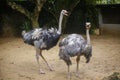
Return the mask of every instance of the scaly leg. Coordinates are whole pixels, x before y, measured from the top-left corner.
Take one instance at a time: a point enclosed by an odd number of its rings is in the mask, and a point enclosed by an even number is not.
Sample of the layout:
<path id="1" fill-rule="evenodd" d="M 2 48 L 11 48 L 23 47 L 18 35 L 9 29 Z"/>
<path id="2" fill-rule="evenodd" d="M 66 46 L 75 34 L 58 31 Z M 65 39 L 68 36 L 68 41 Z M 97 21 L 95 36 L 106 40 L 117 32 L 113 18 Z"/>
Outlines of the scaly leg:
<path id="1" fill-rule="evenodd" d="M 79 66 L 80 56 L 77 56 L 76 62 L 77 62 L 76 74 L 77 77 L 79 77 Z"/>
<path id="2" fill-rule="evenodd" d="M 68 67 L 68 75 L 67 76 L 69 80 L 71 80 L 70 68 L 69 64 Z"/>
<path id="3" fill-rule="evenodd" d="M 44 73 L 40 67 L 39 56 L 39 54 L 40 50 L 38 49 L 36 49 L 36 58 L 39 68 L 40 74 L 45 74 L 45 71 Z"/>
<path id="4" fill-rule="evenodd" d="M 49 67 L 50 71 L 54 71 L 53 70 L 50 65 L 49 63 L 48 65 L 48 63 L 45 58 L 44 58 L 42 54 L 42 50 L 40 50 L 40 55 L 47 65 Z"/>

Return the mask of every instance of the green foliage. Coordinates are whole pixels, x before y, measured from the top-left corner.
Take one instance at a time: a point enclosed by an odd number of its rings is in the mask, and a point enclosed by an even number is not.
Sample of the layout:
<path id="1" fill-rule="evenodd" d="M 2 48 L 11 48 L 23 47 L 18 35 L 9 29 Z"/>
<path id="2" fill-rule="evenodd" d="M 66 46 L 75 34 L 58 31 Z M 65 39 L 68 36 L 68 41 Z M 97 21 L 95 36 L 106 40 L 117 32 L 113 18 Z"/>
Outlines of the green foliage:
<path id="1" fill-rule="evenodd" d="M 6 14 L 2 15 L 1 22 L 2 31 L 4 36 L 21 36 L 22 27 L 21 29 L 21 27 L 25 19 L 25 17 L 19 13 L 15 11 L 10 10 L 12 11 L 8 10 L 10 12 L 8 13 L 4 13 Z"/>
<path id="2" fill-rule="evenodd" d="M 95 4 L 96 6 L 96 0 L 86 0 L 85 7 L 86 5 L 86 16 L 88 21 L 91 22 L 91 27 L 92 25 L 90 32 L 91 33 L 93 34 L 95 29 L 98 28 L 98 9 L 97 11 Z"/>
<path id="3" fill-rule="evenodd" d="M 98 27 L 98 11 L 95 6 L 89 6 L 87 10 L 88 17 L 87 15 L 88 19 L 91 19 L 88 21 L 90 21 L 93 27 L 92 26 L 93 29 L 97 27 Z"/>
<path id="4" fill-rule="evenodd" d="M 77 33 L 83 33 L 83 35 L 86 31 L 85 24 L 87 22 L 91 22 L 91 27 L 92 25 L 90 32 L 90 33 L 94 33 L 94 29 L 98 27 L 98 12 L 95 6 L 95 0 L 80 0 L 80 1 L 74 9 L 68 19 L 67 23 L 66 32 L 64 33 L 74 33 L 72 32 Z"/>
<path id="5" fill-rule="evenodd" d="M 26 0 L 5 0 L 9 2 L 12 1 L 28 1 Z"/>
<path id="6" fill-rule="evenodd" d="M 28 31 L 32 29 L 30 21 L 28 21 L 26 20 L 23 24 L 23 26 L 21 28 L 26 31 Z"/>
<path id="7" fill-rule="evenodd" d="M 66 20 L 64 18 L 62 28 L 66 29 L 65 28 L 66 26 L 66 22 L 68 22 L 68 19 L 70 19 L 69 17 L 73 16 L 71 15 L 74 11 L 74 10 L 76 7 L 77 6 L 79 7 L 77 9 L 76 12 L 78 15 L 74 15 L 73 13 L 74 18 L 75 17 L 80 19 L 76 19 L 79 20 L 75 22 L 74 20 L 75 23 L 73 23 L 73 20 L 71 20 L 72 22 L 69 24 L 75 24 L 78 25 L 73 27 L 76 28 L 78 31 L 81 28 L 85 29 L 84 25 L 86 21 L 85 18 L 86 17 L 88 18 L 92 25 L 92 29 L 96 28 L 97 25 L 98 27 L 98 13 L 96 8 L 95 7 L 96 1 L 105 1 L 103 0 L 46 0 L 46 3 L 44 5 L 42 10 L 43 10 L 47 11 L 42 14 L 40 12 L 40 16 L 43 16 L 38 18 L 40 18 L 38 22 L 40 23 L 40 27 L 45 25 L 49 26 L 53 25 L 52 26 L 56 25 L 54 26 L 58 25 L 59 16 L 60 12 L 62 9 L 66 9 L 69 13 L 70 14 L 66 19 Z M 30 15 L 33 16 L 35 15 L 31 13 L 35 12 L 34 11 L 35 5 L 35 1 L 33 0 L 6 0 L 9 1 L 13 1 L 17 4 L 21 5 L 29 11 L 30 11 Z M 25 21 L 22 27 L 22 29 L 26 29 L 24 30 L 29 31 L 29 30 L 33 28 L 31 28 L 31 23 L 29 21 Z M 111 1 L 117 1 L 115 0 L 108 0 Z M 79 3 L 81 5 L 79 6 L 78 6 Z"/>
<path id="8" fill-rule="evenodd" d="M 46 24 L 48 25 L 55 24 L 56 27 L 56 23 L 58 25 L 59 20 L 59 16 L 62 9 L 64 9 L 68 11 L 70 15 L 71 13 L 74 8 L 79 2 L 81 0 L 46 0 L 48 1 L 44 4 L 43 9 L 48 12 L 48 13 L 45 13 L 48 14 L 49 13 L 50 15 L 51 16 L 47 16 L 47 17 L 43 19 L 43 18 L 40 20 L 48 19 L 49 18 L 52 20 L 49 20 L 48 23 L 47 20 L 45 20 L 47 23 Z M 62 28 L 65 28 L 66 23 L 65 25 L 64 23 L 67 22 L 64 18 L 63 23 Z"/>
<path id="9" fill-rule="evenodd" d="M 120 0 L 96 0 L 96 3 L 99 4 L 120 4 Z"/>

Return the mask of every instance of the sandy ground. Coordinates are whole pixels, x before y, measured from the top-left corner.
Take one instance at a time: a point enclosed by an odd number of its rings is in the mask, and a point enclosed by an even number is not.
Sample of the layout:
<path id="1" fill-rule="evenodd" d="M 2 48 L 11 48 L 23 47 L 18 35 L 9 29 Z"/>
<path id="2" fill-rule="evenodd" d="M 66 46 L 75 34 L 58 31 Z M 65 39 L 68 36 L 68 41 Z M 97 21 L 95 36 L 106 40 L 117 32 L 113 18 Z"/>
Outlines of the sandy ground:
<path id="1" fill-rule="evenodd" d="M 47 73 L 45 74 L 39 74 L 38 67 L 35 57 L 35 51 L 34 47 L 24 44 L 21 38 L 0 38 L 0 80 L 67 80 L 66 74 L 67 72 L 67 67 L 65 63 L 61 60 L 59 58 L 58 53 L 59 49 L 58 46 L 55 47 L 48 51 L 43 51 L 43 55 L 52 66 L 53 67 L 55 71 L 49 71 L 49 70 L 44 61 L 40 58 L 40 62 L 42 66 L 42 69 Z M 111 74 L 114 72 L 116 72 L 120 71 L 120 38 L 115 37 L 97 36 L 92 36 L 91 39 L 93 47 L 93 55 L 91 59 L 90 63 L 86 64 L 85 62 L 85 58 L 83 57 L 81 57 L 79 74 L 80 72 L 80 78 L 77 78 L 75 75 L 76 67 L 76 63 L 75 58 L 76 57 L 72 58 L 72 63 L 71 70 L 72 80 L 101 80 L 102 78 Z"/>

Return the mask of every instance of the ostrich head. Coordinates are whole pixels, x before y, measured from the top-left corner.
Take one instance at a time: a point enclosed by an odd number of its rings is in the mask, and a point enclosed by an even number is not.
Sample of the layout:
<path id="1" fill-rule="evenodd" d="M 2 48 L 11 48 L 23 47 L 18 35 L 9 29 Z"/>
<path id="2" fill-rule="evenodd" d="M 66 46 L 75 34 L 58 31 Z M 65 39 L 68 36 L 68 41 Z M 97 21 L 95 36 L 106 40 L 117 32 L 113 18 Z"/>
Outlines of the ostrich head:
<path id="1" fill-rule="evenodd" d="M 86 22 L 86 29 L 90 29 L 91 25 L 91 23 L 90 22 Z"/>
<path id="2" fill-rule="evenodd" d="M 85 24 L 86 28 L 86 33 L 87 41 L 87 45 L 90 45 L 91 44 L 90 40 L 90 36 L 89 32 L 91 25 L 91 23 L 90 22 L 86 22 L 86 26 Z"/>
<path id="3" fill-rule="evenodd" d="M 66 16 L 68 16 L 68 12 L 66 10 L 62 10 L 61 13 L 62 14 Z"/>

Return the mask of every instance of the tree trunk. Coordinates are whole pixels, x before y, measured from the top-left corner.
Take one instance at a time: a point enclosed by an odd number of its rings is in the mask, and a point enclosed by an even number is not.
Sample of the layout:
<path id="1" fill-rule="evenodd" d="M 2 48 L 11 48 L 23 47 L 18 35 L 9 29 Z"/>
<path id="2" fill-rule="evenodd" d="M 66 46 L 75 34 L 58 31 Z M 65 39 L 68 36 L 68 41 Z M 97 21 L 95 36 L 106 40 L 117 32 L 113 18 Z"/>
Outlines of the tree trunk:
<path id="1" fill-rule="evenodd" d="M 26 16 L 27 16 L 30 21 L 31 19 L 32 25 L 32 27 L 35 28 L 39 27 L 38 18 L 39 20 L 39 14 L 43 6 L 43 4 L 47 1 L 45 0 L 34 0 L 36 7 L 35 7 L 33 12 L 32 13 L 25 8 L 21 5 L 19 5 L 14 2 L 8 2 L 8 4 L 11 8 L 16 10 L 20 12 Z M 31 16 L 31 14 L 32 14 L 32 15 Z"/>
<path id="2" fill-rule="evenodd" d="M 33 19 L 31 20 L 32 24 L 33 29 L 34 28 L 38 28 L 39 26 L 38 19 Z"/>

